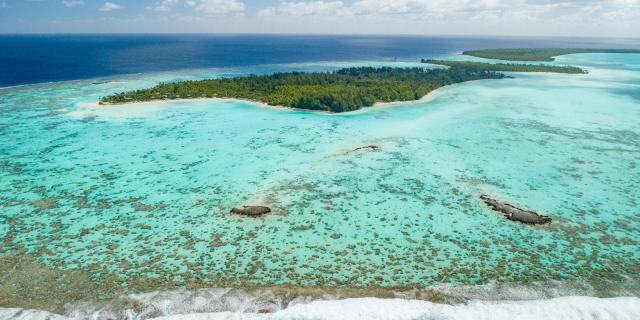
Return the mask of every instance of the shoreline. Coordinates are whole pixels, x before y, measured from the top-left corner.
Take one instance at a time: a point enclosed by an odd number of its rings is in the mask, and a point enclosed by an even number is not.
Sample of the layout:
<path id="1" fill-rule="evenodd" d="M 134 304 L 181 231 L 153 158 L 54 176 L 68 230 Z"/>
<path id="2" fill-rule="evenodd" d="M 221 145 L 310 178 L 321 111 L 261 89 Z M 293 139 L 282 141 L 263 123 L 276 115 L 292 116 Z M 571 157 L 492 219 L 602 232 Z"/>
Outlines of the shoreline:
<path id="1" fill-rule="evenodd" d="M 472 300 L 466 303 L 456 304 L 445 304 L 401 298 L 380 298 L 370 297 L 339 299 L 325 298 L 314 300 L 298 300 L 285 307 L 277 301 L 266 301 L 244 300 L 226 301 L 224 294 L 194 301 L 168 301 L 161 296 L 137 297 L 128 297 L 130 303 L 135 304 L 135 308 L 124 309 L 94 304 L 69 307 L 69 311 L 62 313 L 55 313 L 39 309 L 13 308 L 0 307 L 0 318 L 10 320 L 69 320 L 92 319 L 136 319 L 181 320 L 246 319 L 256 320 L 279 319 L 294 319 L 298 320 L 311 319 L 436 319 L 450 320 L 481 319 L 510 320 L 517 314 L 521 320 L 556 319 L 603 320 L 631 319 L 640 312 L 640 298 L 630 297 L 601 298 L 577 295 L 545 299 L 527 300 Z M 188 306 L 183 304 L 189 302 L 194 305 Z"/>
<path id="2" fill-rule="evenodd" d="M 133 106 L 154 105 L 173 102 L 239 102 L 252 104 L 262 108 L 281 110 L 286 110 L 303 111 L 330 114 L 335 114 L 335 113 L 323 110 L 314 110 L 291 107 L 279 105 L 270 105 L 264 102 L 257 100 L 233 98 L 210 97 L 212 98 L 188 98 L 166 99 L 156 99 L 152 100 L 117 104 L 109 104 L 111 103 L 104 104 L 97 101 L 90 102 L 92 106 L 101 107 L 112 107 Z"/>
<path id="3" fill-rule="evenodd" d="M 115 104 L 109 103 L 104 104 L 99 101 L 85 102 L 84 105 L 90 105 L 94 107 L 111 107 L 155 105 L 172 102 L 185 102 L 198 101 L 205 102 L 209 101 L 230 102 L 237 102 L 253 104 L 261 108 L 279 110 L 301 111 L 328 115 L 351 114 L 372 108 L 386 107 L 398 104 L 411 104 L 428 102 L 434 98 L 446 88 L 453 86 L 480 81 L 512 80 L 515 77 L 506 77 L 501 79 L 478 79 L 449 84 L 437 88 L 431 91 L 427 94 L 418 99 L 412 100 L 403 100 L 387 102 L 376 102 L 370 106 L 347 112 L 333 112 L 325 110 L 316 110 L 291 107 L 280 105 L 273 105 L 257 100 L 234 98 L 226 98 L 220 97 L 164 99 L 157 99 L 145 101 L 137 101 L 125 103 L 119 103 Z"/>
<path id="4" fill-rule="evenodd" d="M 481 319 L 512 320 L 514 314 L 526 315 L 517 319 L 538 320 L 539 319 L 617 320 L 617 319 L 631 319 L 640 312 L 640 297 L 599 298 L 578 295 L 531 300 L 471 300 L 465 303 L 447 304 L 405 298 L 375 298 L 375 297 L 338 299 L 328 296 L 316 300 L 293 300 L 290 304 L 282 305 L 281 301 L 246 300 L 226 301 L 225 293 L 206 298 L 200 297 L 196 301 L 190 300 L 185 301 L 169 301 L 165 295 L 134 296 L 126 298 L 135 305 L 135 309 L 120 309 L 115 306 L 101 306 L 97 304 L 73 305 L 68 311 L 60 314 L 40 309 L 0 307 L 0 318 L 9 320 L 156 319 L 156 320 L 273 319 L 388 319 L 389 315 L 394 314 L 393 319 L 432 319 L 432 317 L 445 320 Z M 176 292 L 176 298 L 185 297 Z M 188 301 L 194 305 L 183 305 Z"/>
<path id="5" fill-rule="evenodd" d="M 103 310 L 125 311 L 133 304 L 151 308 L 156 297 L 168 304 L 180 304 L 184 301 L 209 301 L 208 305 L 220 305 L 216 300 L 244 301 L 254 305 L 256 310 L 267 306 L 277 311 L 299 302 L 311 302 L 328 299 L 333 300 L 372 298 L 388 300 L 399 299 L 447 305 L 465 304 L 474 301 L 509 301 L 542 300 L 575 296 L 581 296 L 603 299 L 625 297 L 640 298 L 640 282 L 632 279 L 594 279 L 587 281 L 578 278 L 571 280 L 556 280 L 542 279 L 525 282 L 517 281 L 498 282 L 494 281 L 472 284 L 439 282 L 428 285 L 409 284 L 390 286 L 367 285 L 363 286 L 341 286 L 274 284 L 258 284 L 235 282 L 180 281 L 172 283 L 156 279 L 142 277 L 129 279 L 113 277 L 106 273 L 99 279 L 91 279 L 90 272 L 80 269 L 61 270 L 46 266 L 34 257 L 26 256 L 7 260 L 5 264 L 10 268 L 4 279 L 8 282 L 8 286 L 20 285 L 22 289 L 19 293 L 0 292 L 0 315 L 3 308 L 14 308 L 35 309 L 67 314 L 71 311 L 96 312 Z M 40 295 L 38 290 L 44 284 L 52 294 Z M 36 279 L 49 279 L 44 283 L 40 281 L 32 281 L 34 274 Z M 242 310 L 231 310 L 236 312 L 247 311 L 246 305 Z M 192 311 L 201 312 L 197 306 Z"/>
<path id="6" fill-rule="evenodd" d="M 509 301 L 542 300 L 575 296 L 581 296 L 602 299 L 625 297 L 640 298 L 640 281 L 625 278 L 613 279 L 593 279 L 589 281 L 577 278 L 570 280 L 533 279 L 527 282 L 515 281 L 500 282 L 491 280 L 475 284 L 438 282 L 428 285 L 410 284 L 387 286 L 370 285 L 360 286 L 349 286 L 277 284 L 259 284 L 239 281 L 226 282 L 185 280 L 171 283 L 156 279 L 142 277 L 129 279 L 113 277 L 108 273 L 93 279 L 89 271 L 81 269 L 60 270 L 37 261 L 33 256 L 4 257 L 8 272 L 4 277 L 10 287 L 19 284 L 22 290 L 14 293 L 0 291 L 0 316 L 3 308 L 18 308 L 44 310 L 61 314 L 70 314 L 72 310 L 87 313 L 109 310 L 123 312 L 133 304 L 151 308 L 156 297 L 170 304 L 180 304 L 184 301 L 209 301 L 206 305 L 220 305 L 216 300 L 247 301 L 257 309 L 268 306 L 275 310 L 286 308 L 292 303 L 365 298 L 374 298 L 386 300 L 399 299 L 446 305 L 466 304 L 472 301 Z M 39 295 L 39 288 L 44 285 L 53 294 Z M 30 281 L 34 279 L 49 279 L 44 283 L 40 281 Z M 232 311 L 246 311 L 246 306 L 241 310 Z M 202 311 L 196 307 L 193 311 Z"/>
<path id="7" fill-rule="evenodd" d="M 139 101 L 126 103 L 114 104 L 108 103 L 104 104 L 97 101 L 87 102 L 83 105 L 89 105 L 93 107 L 113 107 L 134 106 L 157 105 L 166 103 L 177 102 L 236 102 L 252 104 L 260 108 L 278 110 L 299 111 L 306 112 L 329 115 L 350 114 L 373 108 L 387 107 L 399 104 L 412 104 L 428 102 L 434 98 L 445 88 L 458 84 L 479 81 L 484 81 L 489 79 L 477 79 L 448 85 L 437 88 L 431 91 L 419 99 L 413 100 L 403 100 L 387 102 L 376 102 L 370 106 L 347 112 L 333 112 L 325 110 L 316 110 L 299 108 L 280 105 L 273 105 L 257 100 L 234 98 L 223 98 L 219 97 L 203 98 L 188 98 L 166 99 L 157 99 L 146 101 Z M 497 80 L 499 79 L 490 79 Z"/>
<path id="8" fill-rule="evenodd" d="M 438 88 L 452 84 L 484 79 L 504 79 L 506 75 L 492 70 L 466 66 L 458 68 L 433 69 L 429 68 L 355 67 L 342 69 L 332 72 L 289 72 L 249 76 L 239 76 L 226 79 L 213 79 L 167 82 L 161 82 L 145 89 L 124 91 L 100 97 L 99 105 L 116 105 L 143 102 L 155 102 L 165 100 L 183 100 L 209 98 L 217 98 L 229 100 L 246 100 L 262 106 L 268 105 L 279 108 L 286 107 L 296 110 L 306 110 L 336 113 L 350 112 L 374 106 L 379 102 L 390 103 L 420 100 L 426 95 Z"/>
<path id="9" fill-rule="evenodd" d="M 517 291 L 515 296 L 507 299 L 495 299 L 492 295 L 474 296 L 458 301 L 437 301 L 400 293 L 382 297 L 374 295 L 349 296 L 337 295 L 333 292 L 323 292 L 317 295 L 298 295 L 266 289 L 249 290 L 232 288 L 212 288 L 196 290 L 176 289 L 123 295 L 109 301 L 79 301 L 67 304 L 63 310 L 47 310 L 45 306 L 33 307 L 0 306 L 0 318 L 14 320 L 74 320 L 93 318 L 100 319 L 104 318 L 119 319 L 126 314 L 128 319 L 184 320 L 240 319 L 340 319 L 351 313 L 359 315 L 355 319 L 383 317 L 392 313 L 396 314 L 395 319 L 412 319 L 435 316 L 439 319 L 468 319 L 463 314 L 485 319 L 510 319 L 514 311 L 521 313 L 526 310 L 527 319 L 577 319 L 584 320 L 607 319 L 626 319 L 640 311 L 640 297 L 625 295 L 602 297 L 578 293 L 559 294 L 534 297 L 519 296 L 518 292 L 525 292 L 527 288 Z M 586 314 L 594 316 L 587 318 L 574 318 Z M 563 317 L 546 318 L 550 315 Z M 614 314 L 621 317 L 608 318 Z M 407 316 L 407 311 L 411 311 L 411 316 Z"/>

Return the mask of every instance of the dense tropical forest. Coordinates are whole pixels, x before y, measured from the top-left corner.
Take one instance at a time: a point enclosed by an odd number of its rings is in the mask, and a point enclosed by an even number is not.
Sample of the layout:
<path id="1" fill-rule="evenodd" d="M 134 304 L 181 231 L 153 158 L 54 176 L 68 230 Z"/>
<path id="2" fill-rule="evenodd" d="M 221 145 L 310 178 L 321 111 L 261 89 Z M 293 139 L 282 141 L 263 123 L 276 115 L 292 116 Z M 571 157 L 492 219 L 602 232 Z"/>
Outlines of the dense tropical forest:
<path id="1" fill-rule="evenodd" d="M 557 73 L 580 74 L 588 73 L 587 71 L 578 67 L 537 64 L 527 64 L 505 63 L 486 63 L 470 61 L 458 61 L 444 60 L 422 59 L 422 63 L 440 65 L 463 68 L 469 70 L 483 70 L 505 72 L 550 72 Z"/>
<path id="2" fill-rule="evenodd" d="M 332 72 L 317 72 L 311 73 L 297 72 L 277 73 L 269 75 L 252 75 L 240 77 L 167 83 L 162 83 L 152 88 L 120 93 L 101 98 L 100 104 L 113 104 L 170 99 L 209 98 L 235 98 L 259 101 L 269 104 L 312 110 L 318 110 L 334 112 L 347 112 L 370 106 L 378 102 L 410 101 L 419 99 L 435 89 L 451 84 L 480 79 L 499 79 L 504 78 L 503 74 L 481 68 L 462 66 L 453 66 L 446 69 L 370 67 L 347 68 Z"/>
<path id="3" fill-rule="evenodd" d="M 482 58 L 515 61 L 555 61 L 554 57 L 563 55 L 579 53 L 640 53 L 640 50 L 636 49 L 606 49 L 584 48 L 513 48 L 511 49 L 490 49 L 465 51 L 463 54 Z"/>

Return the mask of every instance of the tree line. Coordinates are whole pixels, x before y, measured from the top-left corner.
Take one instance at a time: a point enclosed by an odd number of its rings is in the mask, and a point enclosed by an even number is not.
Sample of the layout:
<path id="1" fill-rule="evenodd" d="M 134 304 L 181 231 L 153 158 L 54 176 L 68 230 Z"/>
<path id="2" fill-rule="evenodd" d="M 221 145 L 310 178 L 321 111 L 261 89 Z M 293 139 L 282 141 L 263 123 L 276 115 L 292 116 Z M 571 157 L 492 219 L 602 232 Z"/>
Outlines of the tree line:
<path id="1" fill-rule="evenodd" d="M 463 68 L 469 70 L 475 69 L 476 70 L 485 70 L 505 72 L 547 72 L 556 73 L 579 74 L 584 74 L 588 72 L 582 68 L 571 66 L 563 66 L 544 64 L 529 64 L 507 63 L 487 63 L 471 61 L 458 61 L 444 60 L 422 59 L 422 63 L 432 64 Z"/>
<path id="2" fill-rule="evenodd" d="M 580 53 L 614 53 L 627 54 L 632 53 L 639 54 L 640 50 L 634 49 L 609 49 L 587 48 L 511 48 L 507 49 L 495 49 L 473 50 L 463 52 L 463 54 L 482 58 L 515 61 L 554 61 L 556 56 Z"/>
<path id="3" fill-rule="evenodd" d="M 435 89 L 451 84 L 480 79 L 499 79 L 505 76 L 494 71 L 478 68 L 470 68 L 466 66 L 454 66 L 447 69 L 372 67 L 361 67 L 347 68 L 331 72 L 290 72 L 265 75 L 251 75 L 239 77 L 166 83 L 161 83 L 151 88 L 119 93 L 101 98 L 100 104 L 116 104 L 157 100 L 201 98 L 234 98 L 259 101 L 269 104 L 305 109 L 335 112 L 345 112 L 371 106 L 378 102 L 410 101 L 419 99 Z"/>

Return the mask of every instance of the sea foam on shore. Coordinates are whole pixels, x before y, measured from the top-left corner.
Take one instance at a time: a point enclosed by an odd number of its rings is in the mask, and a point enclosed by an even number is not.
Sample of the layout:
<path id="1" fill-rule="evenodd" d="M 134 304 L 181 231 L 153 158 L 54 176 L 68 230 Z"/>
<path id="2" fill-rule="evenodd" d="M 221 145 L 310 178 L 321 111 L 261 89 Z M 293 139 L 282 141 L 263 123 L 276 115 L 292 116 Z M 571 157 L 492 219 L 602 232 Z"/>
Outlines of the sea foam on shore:
<path id="1" fill-rule="evenodd" d="M 542 300 L 512 301 L 482 301 L 476 300 L 465 304 L 449 305 L 416 300 L 368 298 L 356 298 L 340 300 L 320 300 L 309 303 L 300 303 L 272 313 L 247 313 L 240 311 L 229 311 L 205 313 L 191 313 L 167 315 L 144 315 L 132 313 L 120 315 L 120 319 L 198 320 L 240 319 L 399 319 L 478 320 L 500 320 L 505 319 L 536 320 L 635 320 L 640 314 L 640 298 L 631 297 L 609 298 L 600 298 L 576 296 Z M 42 311 L 15 309 L 0 309 L 0 318 L 10 320 L 46 320 L 91 319 L 113 319 L 112 315 L 99 311 L 90 315 L 83 314 L 67 317 Z"/>

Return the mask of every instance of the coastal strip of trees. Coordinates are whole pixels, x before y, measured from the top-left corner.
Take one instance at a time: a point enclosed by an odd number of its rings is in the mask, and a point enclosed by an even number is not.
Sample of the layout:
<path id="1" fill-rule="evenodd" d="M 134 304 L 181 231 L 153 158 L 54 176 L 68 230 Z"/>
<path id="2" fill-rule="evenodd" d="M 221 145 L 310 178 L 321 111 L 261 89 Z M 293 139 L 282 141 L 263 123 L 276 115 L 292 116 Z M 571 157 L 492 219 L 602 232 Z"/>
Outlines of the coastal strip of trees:
<path id="1" fill-rule="evenodd" d="M 557 56 L 580 53 L 612 53 L 635 54 L 640 54 L 640 49 L 608 49 L 586 48 L 511 48 L 509 49 L 494 49 L 476 50 L 464 51 L 463 54 L 482 58 L 503 60 L 512 61 L 554 61 Z"/>
<path id="2" fill-rule="evenodd" d="M 291 72 L 266 75 L 252 75 L 230 78 L 188 81 L 171 83 L 161 83 L 151 88 L 119 93 L 100 98 L 100 104 L 118 104 L 159 100 L 205 98 L 234 98 L 264 102 L 269 105 L 334 112 L 347 112 L 371 106 L 378 102 L 389 102 L 418 100 L 437 88 L 452 84 L 473 80 L 505 78 L 504 74 L 484 68 L 455 65 L 447 69 L 372 67 L 363 67 L 347 68 L 332 72 Z"/>
<path id="3" fill-rule="evenodd" d="M 453 68 L 462 68 L 468 70 L 484 70 L 502 72 L 545 72 L 556 73 L 579 74 L 584 74 L 588 72 L 582 68 L 571 66 L 563 66 L 543 64 L 528 64 L 506 63 L 487 63 L 471 61 L 458 61 L 444 60 L 422 59 L 422 63 L 424 63 L 447 66 Z"/>

